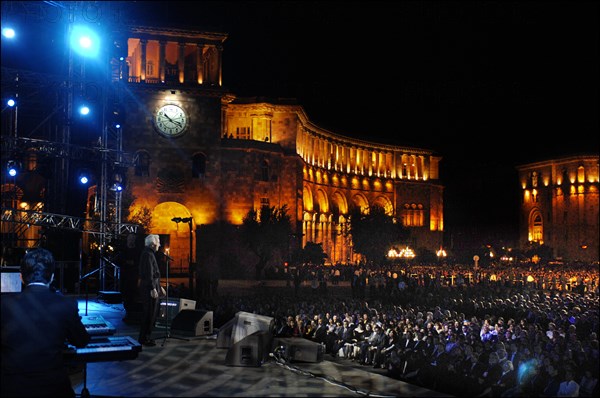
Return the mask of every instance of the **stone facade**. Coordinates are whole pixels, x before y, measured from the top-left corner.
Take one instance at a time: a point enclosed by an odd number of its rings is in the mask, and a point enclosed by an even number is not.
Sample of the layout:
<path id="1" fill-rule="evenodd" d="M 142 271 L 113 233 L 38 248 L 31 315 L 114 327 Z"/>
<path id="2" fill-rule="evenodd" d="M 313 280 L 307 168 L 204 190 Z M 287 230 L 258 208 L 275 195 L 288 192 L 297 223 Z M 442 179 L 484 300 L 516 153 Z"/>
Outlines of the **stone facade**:
<path id="1" fill-rule="evenodd" d="M 522 191 L 520 219 L 520 247 L 526 247 L 531 241 L 545 244 L 552 248 L 555 257 L 568 261 L 599 262 L 599 156 L 597 154 L 572 156 L 554 159 L 517 166 Z"/>
<path id="2" fill-rule="evenodd" d="M 348 215 L 353 207 L 367 208 L 378 203 L 410 229 L 413 249 L 424 247 L 434 252 L 441 247 L 443 230 L 443 188 L 439 180 L 439 156 L 427 149 L 388 145 L 354 139 L 325 130 L 311 123 L 301 106 L 290 99 L 237 98 L 221 85 L 221 59 L 218 53 L 227 36 L 213 33 L 173 30 L 160 30 L 138 27 L 127 32 L 128 53 L 126 74 L 120 74 L 124 90 L 125 117 L 122 130 L 123 151 L 134 155 L 135 167 L 128 168 L 127 183 L 135 199 L 131 211 L 144 207 L 151 209 L 154 221 L 152 232 L 167 236 L 171 256 L 175 258 L 175 266 L 188 264 L 189 233 L 187 226 L 170 221 L 175 217 L 191 217 L 194 232 L 214 224 L 240 225 L 247 212 L 265 205 L 278 207 L 286 205 L 292 218 L 296 247 L 310 241 L 322 244 L 332 263 L 350 263 L 361 259 L 352 250 L 351 239 L 344 233 Z M 169 137 L 159 134 L 153 121 L 157 110 L 164 104 L 176 104 L 187 113 L 188 125 L 181 136 Z M 174 62 L 172 50 L 173 43 L 179 43 L 179 62 Z M 195 243 L 198 259 L 202 258 L 202 243 L 199 238 Z M 211 66 L 207 69 L 201 65 L 209 55 Z M 168 81 L 165 70 L 178 77 Z"/>

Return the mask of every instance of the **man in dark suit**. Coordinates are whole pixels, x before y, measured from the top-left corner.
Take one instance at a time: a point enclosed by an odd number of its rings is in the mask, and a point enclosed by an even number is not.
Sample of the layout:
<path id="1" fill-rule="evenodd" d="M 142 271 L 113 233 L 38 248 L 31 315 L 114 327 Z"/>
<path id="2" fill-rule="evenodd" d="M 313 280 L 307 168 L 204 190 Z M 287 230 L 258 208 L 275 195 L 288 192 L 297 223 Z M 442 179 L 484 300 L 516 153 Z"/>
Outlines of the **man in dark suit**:
<path id="1" fill-rule="evenodd" d="M 1 304 L 1 332 L 2 346 L 1 369 L 1 396 L 28 396 L 43 397 L 47 396 L 66 397 L 75 397 L 75 393 L 71 385 L 68 370 L 64 362 L 63 353 L 67 343 L 79 348 L 84 347 L 89 343 L 90 337 L 83 324 L 79 315 L 77 301 L 66 297 L 50 288 L 55 269 L 54 258 L 50 252 L 42 248 L 30 250 L 21 261 L 21 278 L 26 288 L 20 293 L 2 295 Z"/>
<path id="2" fill-rule="evenodd" d="M 140 288 L 139 292 L 142 303 L 143 311 L 139 335 L 139 342 L 146 346 L 155 346 L 155 342 L 152 338 L 152 333 L 158 312 L 158 308 L 159 296 L 163 296 L 167 294 L 160 284 L 161 275 L 155 255 L 156 252 L 160 246 L 160 240 L 158 235 L 154 234 L 146 235 L 145 242 L 145 246 L 140 256 L 139 265 Z"/>

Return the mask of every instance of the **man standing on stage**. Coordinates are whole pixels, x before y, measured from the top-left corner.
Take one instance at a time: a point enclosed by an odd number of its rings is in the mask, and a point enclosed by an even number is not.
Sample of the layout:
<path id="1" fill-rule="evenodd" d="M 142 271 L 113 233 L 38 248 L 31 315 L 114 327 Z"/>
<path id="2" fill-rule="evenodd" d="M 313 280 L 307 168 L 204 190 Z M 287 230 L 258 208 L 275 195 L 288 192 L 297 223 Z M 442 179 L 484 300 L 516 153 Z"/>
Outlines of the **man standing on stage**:
<path id="1" fill-rule="evenodd" d="M 167 294 L 160 284 L 160 272 L 155 254 L 160 246 L 159 236 L 154 234 L 146 235 L 145 242 L 145 246 L 141 254 L 139 262 L 139 277 L 140 297 L 143 307 L 143 311 L 139 337 L 139 342 L 146 346 L 154 346 L 155 342 L 151 337 L 157 315 L 158 309 L 159 296 L 163 296 Z"/>

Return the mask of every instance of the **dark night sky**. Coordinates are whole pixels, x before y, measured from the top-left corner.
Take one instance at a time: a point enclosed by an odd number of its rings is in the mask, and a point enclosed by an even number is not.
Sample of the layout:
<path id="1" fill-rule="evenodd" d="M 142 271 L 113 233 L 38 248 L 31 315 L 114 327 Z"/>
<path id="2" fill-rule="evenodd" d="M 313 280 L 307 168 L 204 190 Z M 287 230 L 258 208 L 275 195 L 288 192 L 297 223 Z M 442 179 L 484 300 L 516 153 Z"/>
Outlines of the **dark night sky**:
<path id="1" fill-rule="evenodd" d="M 265 1 L 243 2 L 231 1 L 167 2 L 120 2 L 124 18 L 133 23 L 220 31 L 230 34 L 224 45 L 224 85 L 238 96 L 295 97 L 314 123 L 333 132 L 374 141 L 434 149 L 442 156 L 441 175 L 445 190 L 445 212 L 446 230 L 475 226 L 484 234 L 502 230 L 516 231 L 519 196 L 515 166 L 559 155 L 599 152 L 598 123 L 598 37 L 599 2 L 568 1 L 518 2 L 482 1 L 477 2 L 341 1 Z"/>

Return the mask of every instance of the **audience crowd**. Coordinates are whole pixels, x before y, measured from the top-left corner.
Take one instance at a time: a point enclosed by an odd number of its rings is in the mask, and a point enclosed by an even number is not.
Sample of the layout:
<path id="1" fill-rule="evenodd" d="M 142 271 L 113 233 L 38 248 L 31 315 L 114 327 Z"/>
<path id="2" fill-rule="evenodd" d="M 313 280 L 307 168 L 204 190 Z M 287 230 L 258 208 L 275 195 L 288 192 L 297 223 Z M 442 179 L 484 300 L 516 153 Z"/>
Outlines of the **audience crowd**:
<path id="1" fill-rule="evenodd" d="M 598 267 L 581 265 L 556 268 L 526 267 L 473 269 L 465 266 L 446 267 L 414 265 L 391 269 L 372 269 L 348 267 L 342 273 L 313 267 L 296 270 L 293 286 L 293 294 L 277 296 L 258 293 L 251 297 L 220 296 L 211 298 L 207 304 L 226 321 L 240 311 L 250 312 L 273 317 L 276 325 L 275 336 L 300 337 L 322 344 L 325 354 L 364 366 L 386 369 L 388 375 L 429 389 L 454 395 L 502 397 L 523 396 L 598 396 L 599 345 L 598 340 L 599 314 Z M 351 281 L 352 291 L 347 297 L 328 293 L 327 284 L 337 284 L 341 280 Z"/>

